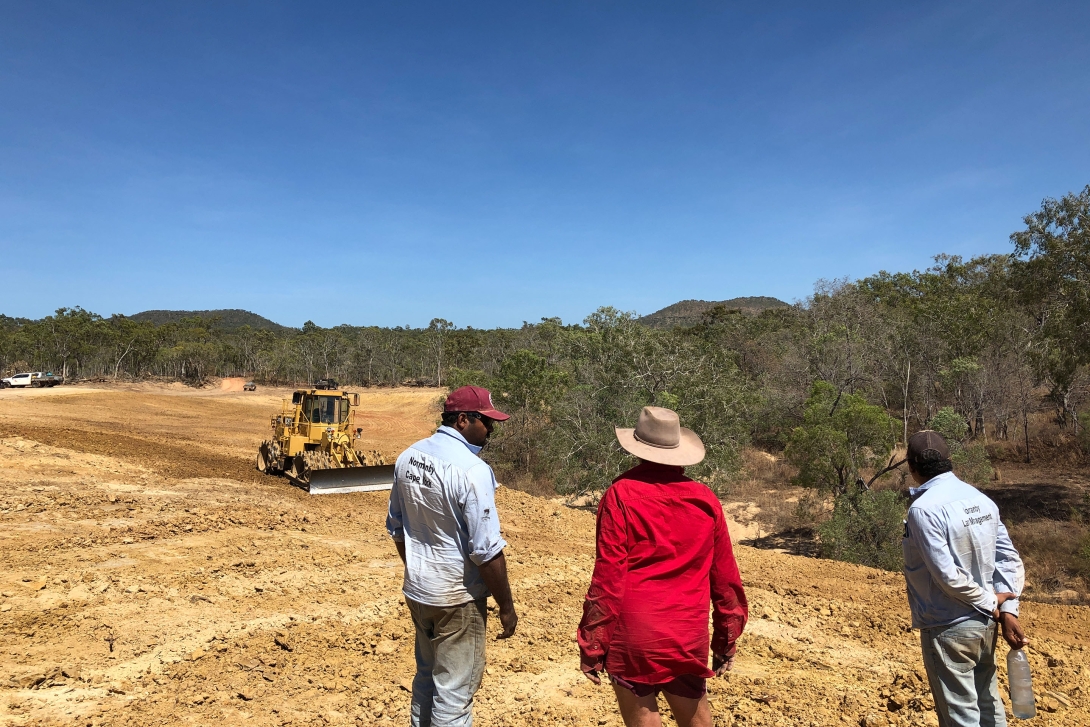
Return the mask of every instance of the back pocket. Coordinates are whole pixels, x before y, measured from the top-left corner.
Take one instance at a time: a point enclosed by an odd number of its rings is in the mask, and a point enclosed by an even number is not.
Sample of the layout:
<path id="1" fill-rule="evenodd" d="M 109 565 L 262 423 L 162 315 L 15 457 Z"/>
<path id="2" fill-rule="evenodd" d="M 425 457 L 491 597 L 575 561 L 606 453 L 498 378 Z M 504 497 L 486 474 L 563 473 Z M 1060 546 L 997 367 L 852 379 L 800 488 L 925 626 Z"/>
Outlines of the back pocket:
<path id="1" fill-rule="evenodd" d="M 934 645 L 939 656 L 946 668 L 953 672 L 963 674 L 972 671 L 979 662 L 984 648 L 984 634 L 962 633 L 958 634 L 940 635 L 934 641 Z"/>

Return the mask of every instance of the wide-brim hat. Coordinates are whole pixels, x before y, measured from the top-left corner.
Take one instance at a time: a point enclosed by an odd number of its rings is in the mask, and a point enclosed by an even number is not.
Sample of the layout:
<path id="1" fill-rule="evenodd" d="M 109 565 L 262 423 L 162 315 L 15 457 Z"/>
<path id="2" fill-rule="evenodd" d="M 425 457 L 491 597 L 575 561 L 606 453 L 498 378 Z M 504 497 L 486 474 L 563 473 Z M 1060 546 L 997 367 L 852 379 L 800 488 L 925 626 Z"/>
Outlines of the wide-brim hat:
<path id="1" fill-rule="evenodd" d="M 634 429 L 622 428 L 615 429 L 618 442 L 625 451 L 643 460 L 665 465 L 684 466 L 695 465 L 705 458 L 705 448 L 699 436 L 689 429 L 681 427 L 677 412 L 661 407 L 648 406 L 643 408 Z"/>

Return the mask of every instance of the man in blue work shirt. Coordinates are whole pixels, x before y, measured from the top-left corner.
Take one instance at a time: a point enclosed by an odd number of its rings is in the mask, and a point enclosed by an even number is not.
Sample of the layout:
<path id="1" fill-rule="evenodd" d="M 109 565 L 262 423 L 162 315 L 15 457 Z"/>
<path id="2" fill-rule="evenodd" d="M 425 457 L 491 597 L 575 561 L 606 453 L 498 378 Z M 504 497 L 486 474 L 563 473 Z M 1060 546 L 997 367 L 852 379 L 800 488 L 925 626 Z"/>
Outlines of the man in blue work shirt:
<path id="1" fill-rule="evenodd" d="M 1024 567 L 992 500 L 953 474 L 948 447 L 940 433 L 922 430 L 909 439 L 907 459 L 912 477 L 919 486 L 911 490 L 912 501 L 906 518 L 903 541 L 904 567 L 913 627 L 920 629 L 924 663 L 941 727 L 1006 727 L 1006 716 L 998 690 L 995 659 L 996 623 L 1001 624 L 1003 636 L 1013 650 L 1028 644 L 1018 620 L 1018 599 L 1024 584 Z"/>
<path id="2" fill-rule="evenodd" d="M 491 594 L 497 603 L 502 630 L 498 638 L 512 637 L 518 621 L 509 585 L 495 498 L 497 484 L 491 468 L 477 456 L 493 431 L 493 423 L 510 417 L 495 409 L 487 389 L 467 385 L 452 392 L 446 400 L 441 425 L 434 435 L 411 446 L 397 458 L 386 526 L 405 565 L 403 592 L 416 629 L 415 650 L 417 671 L 412 686 L 411 727 L 461 727 L 473 724 L 472 701 L 482 681 L 485 665 L 486 598 Z"/>

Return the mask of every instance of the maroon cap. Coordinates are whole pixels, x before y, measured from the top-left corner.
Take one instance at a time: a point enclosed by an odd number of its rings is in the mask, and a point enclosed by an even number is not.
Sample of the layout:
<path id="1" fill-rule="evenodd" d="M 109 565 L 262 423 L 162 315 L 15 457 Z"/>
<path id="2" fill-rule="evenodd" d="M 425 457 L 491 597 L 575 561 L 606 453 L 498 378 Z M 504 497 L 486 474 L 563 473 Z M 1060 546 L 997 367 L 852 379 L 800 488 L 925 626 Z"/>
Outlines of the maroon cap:
<path id="1" fill-rule="evenodd" d="M 490 392 L 486 389 L 474 386 L 464 386 L 453 391 L 448 395 L 444 407 L 444 412 L 476 412 L 495 420 L 500 421 L 507 420 L 510 416 L 494 408 Z"/>
<path id="2" fill-rule="evenodd" d="M 942 435 L 932 430 L 922 430 L 909 438 L 907 450 L 907 459 L 912 462 L 917 462 L 923 459 L 925 454 L 932 451 L 938 454 L 940 459 L 949 459 L 949 449 Z"/>

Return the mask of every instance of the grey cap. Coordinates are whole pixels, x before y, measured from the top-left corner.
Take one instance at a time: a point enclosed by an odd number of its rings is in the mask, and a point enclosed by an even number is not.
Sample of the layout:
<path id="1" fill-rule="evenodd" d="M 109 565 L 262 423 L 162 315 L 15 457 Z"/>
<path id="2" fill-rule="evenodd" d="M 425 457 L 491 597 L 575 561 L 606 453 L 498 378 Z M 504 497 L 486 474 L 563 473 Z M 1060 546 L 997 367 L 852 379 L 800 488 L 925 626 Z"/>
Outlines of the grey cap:
<path id="1" fill-rule="evenodd" d="M 942 435 L 932 430 L 922 430 L 909 438 L 907 449 L 907 459 L 911 462 L 918 462 L 925 459 L 933 459 L 933 457 L 925 457 L 930 451 L 939 454 L 938 459 L 948 459 L 950 454 L 948 446 Z"/>

